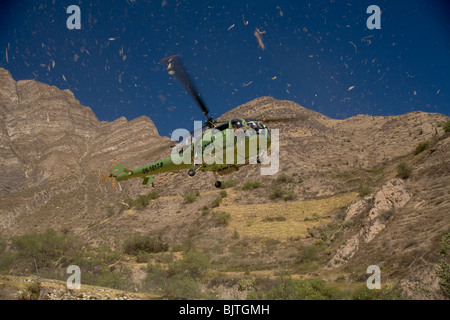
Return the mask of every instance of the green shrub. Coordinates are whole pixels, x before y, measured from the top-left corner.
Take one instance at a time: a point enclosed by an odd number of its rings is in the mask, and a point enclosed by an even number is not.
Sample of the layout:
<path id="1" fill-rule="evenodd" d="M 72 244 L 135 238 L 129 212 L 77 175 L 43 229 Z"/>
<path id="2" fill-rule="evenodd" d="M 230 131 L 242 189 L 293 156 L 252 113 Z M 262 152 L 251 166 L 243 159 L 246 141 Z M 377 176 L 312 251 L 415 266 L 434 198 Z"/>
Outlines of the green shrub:
<path id="1" fill-rule="evenodd" d="M 146 207 L 150 202 L 150 200 L 147 195 L 139 195 L 137 199 L 136 200 L 136 208 L 138 209 L 142 209 Z"/>
<path id="2" fill-rule="evenodd" d="M 297 197 L 297 196 L 293 190 L 287 190 L 284 195 L 283 198 L 284 201 L 291 201 L 296 199 Z"/>
<path id="3" fill-rule="evenodd" d="M 450 250 L 450 232 L 448 232 L 441 237 L 441 241 L 443 245 L 439 252 L 441 258 L 439 262 L 439 268 L 437 274 L 440 279 L 440 286 L 444 296 L 450 299 L 450 258 L 449 254 Z"/>
<path id="4" fill-rule="evenodd" d="M 206 299 L 205 294 L 202 293 L 200 286 L 196 279 L 190 276 L 186 275 L 175 275 L 168 278 L 163 286 L 163 294 L 166 298 L 171 299 Z"/>
<path id="5" fill-rule="evenodd" d="M 234 180 L 227 180 L 222 182 L 221 189 L 225 189 L 233 187 L 238 183 Z"/>
<path id="6" fill-rule="evenodd" d="M 153 191 L 148 194 L 149 199 L 153 200 L 156 199 L 157 199 L 161 196 L 155 191 Z"/>
<path id="7" fill-rule="evenodd" d="M 127 290 L 133 288 L 129 273 L 126 273 L 123 267 L 116 269 L 112 276 L 109 266 L 115 264 L 120 261 L 121 253 L 113 250 L 108 246 L 104 245 L 97 248 L 93 248 L 83 243 L 81 239 L 68 233 L 64 234 L 60 234 L 51 229 L 47 229 L 44 233 L 29 233 L 11 239 L 11 246 L 3 252 L 0 252 L 0 270 L 11 274 L 28 275 L 38 272 L 40 276 L 47 278 L 62 280 L 67 280 L 67 276 L 66 269 L 68 265 L 78 265 L 82 271 L 82 280 L 84 284 L 95 285 L 105 285 L 119 289 Z M 26 292 L 27 299 L 32 298 Z"/>
<path id="8" fill-rule="evenodd" d="M 185 203 L 191 203 L 195 202 L 197 198 L 200 194 L 198 191 L 193 193 L 184 194 L 183 197 L 185 201 Z"/>
<path id="9" fill-rule="evenodd" d="M 288 177 L 286 174 L 281 174 L 279 175 L 278 175 L 276 179 L 274 181 L 275 184 L 279 184 L 288 183 L 292 182 L 292 178 Z"/>
<path id="10" fill-rule="evenodd" d="M 11 267 L 13 264 L 15 259 L 14 254 L 7 251 L 6 248 L 7 248 L 6 241 L 2 239 L 1 235 L 0 238 L 0 272 L 8 272 Z"/>
<path id="11" fill-rule="evenodd" d="M 427 149 L 429 145 L 429 141 L 422 141 L 424 142 L 420 142 L 417 146 L 415 150 L 415 153 L 416 155 L 422 152 Z"/>
<path id="12" fill-rule="evenodd" d="M 159 198 L 159 194 L 155 191 L 153 191 L 148 194 L 143 195 L 139 195 L 136 199 L 128 198 L 124 200 L 124 203 L 126 203 L 130 209 L 135 208 L 139 210 L 143 209 L 149 205 L 150 201 Z"/>
<path id="13" fill-rule="evenodd" d="M 170 265 L 168 271 L 168 275 L 172 276 L 178 274 L 182 274 L 187 275 L 196 279 L 202 278 L 206 273 L 210 265 L 210 262 L 207 256 L 203 254 L 196 251 L 190 251 L 184 254 L 183 259 L 177 261 Z"/>
<path id="14" fill-rule="evenodd" d="M 229 213 L 223 212 L 213 212 L 212 214 L 217 224 L 221 226 L 225 226 L 228 225 L 231 218 L 231 216 Z"/>
<path id="15" fill-rule="evenodd" d="M 397 176 L 403 179 L 408 179 L 412 171 L 412 167 L 405 162 L 401 162 L 397 167 Z"/>
<path id="16" fill-rule="evenodd" d="M 244 183 L 244 184 L 242 188 L 242 190 L 250 190 L 259 188 L 261 185 L 261 183 L 259 182 L 248 182 Z"/>
<path id="17" fill-rule="evenodd" d="M 129 197 L 125 199 L 124 202 L 128 207 L 128 208 L 132 208 L 135 204 L 134 200 L 131 198 Z"/>
<path id="18" fill-rule="evenodd" d="M 373 192 L 372 188 L 368 187 L 362 187 L 359 192 L 359 196 L 362 197 L 364 197 L 372 193 Z"/>
<path id="19" fill-rule="evenodd" d="M 269 195 L 269 198 L 272 200 L 278 199 L 283 197 L 285 192 L 283 189 L 277 186 L 275 186 L 272 191 Z"/>
<path id="20" fill-rule="evenodd" d="M 204 216 L 209 214 L 210 212 L 210 208 L 208 206 L 204 206 L 202 209 L 202 215 Z"/>
<path id="21" fill-rule="evenodd" d="M 108 267 L 104 266 L 100 274 L 96 277 L 94 281 L 95 285 L 105 287 L 113 288 L 117 289 L 126 290 L 132 289 L 133 285 L 129 280 L 131 278 L 132 272 L 130 268 L 121 268 L 120 272 L 115 271 L 111 272 Z"/>
<path id="22" fill-rule="evenodd" d="M 298 262 L 301 263 L 306 263 L 318 260 L 319 258 L 319 250 L 318 246 L 312 245 L 306 245 L 308 246 L 304 246 L 298 258 Z"/>
<path id="23" fill-rule="evenodd" d="M 448 298 L 450 298 L 450 263 L 445 260 L 446 259 L 441 259 L 439 262 L 439 266 L 438 275 L 440 278 L 440 286 L 444 296 Z"/>
<path id="24" fill-rule="evenodd" d="M 214 208 L 218 207 L 221 203 L 223 198 L 221 197 L 217 198 L 212 202 L 212 208 Z"/>
<path id="25" fill-rule="evenodd" d="M 227 192 L 224 190 L 220 192 L 220 197 L 216 198 L 212 203 L 211 207 L 214 208 L 215 208 L 219 207 L 224 197 L 225 198 L 227 196 Z"/>
<path id="26" fill-rule="evenodd" d="M 165 270 L 158 266 L 149 264 L 147 268 L 147 277 L 145 281 L 145 285 L 148 290 L 154 293 L 162 296 L 168 299 L 200 299 L 205 298 L 204 294 L 201 291 L 199 284 L 194 277 L 184 273 L 184 270 L 176 270 L 169 268 L 169 270 Z M 179 271 L 182 273 L 177 273 Z"/>
<path id="27" fill-rule="evenodd" d="M 168 251 L 168 244 L 162 241 L 161 237 L 154 237 L 138 235 L 134 235 L 131 239 L 126 240 L 124 244 L 124 253 L 132 255 L 137 255 L 142 252 L 153 253 Z"/>
<path id="28" fill-rule="evenodd" d="M 38 300 L 41 290 L 41 283 L 37 280 L 36 280 L 26 287 L 18 297 L 19 300 Z"/>
<path id="29" fill-rule="evenodd" d="M 346 295 L 337 288 L 326 285 L 325 281 L 318 279 L 306 280 L 294 279 L 288 278 L 281 278 L 276 285 L 272 286 L 267 292 L 255 292 L 248 295 L 247 299 L 281 300 L 323 300 L 327 299 L 332 300 L 343 299 Z"/>
<path id="30" fill-rule="evenodd" d="M 273 187 L 272 191 L 269 195 L 269 197 L 271 200 L 282 199 L 285 201 L 290 201 L 296 199 L 297 195 L 295 194 L 293 190 L 285 190 L 276 185 L 274 186 Z"/>
<path id="31" fill-rule="evenodd" d="M 443 127 L 444 131 L 448 133 L 449 131 L 450 133 L 450 120 L 448 121 L 444 124 L 443 123 Z"/>
<path id="32" fill-rule="evenodd" d="M 388 284 L 379 289 L 368 289 L 366 285 L 361 287 L 356 290 L 351 294 L 350 299 L 355 300 L 401 300 L 405 299 L 400 290 L 394 288 Z"/>
<path id="33" fill-rule="evenodd" d="M 66 266 L 70 265 L 75 260 L 81 256 L 82 252 L 82 247 L 79 241 L 73 237 L 66 235 L 59 235 L 52 229 L 48 229 L 43 233 L 39 234 L 35 233 L 30 233 L 14 238 L 12 242 L 12 247 L 16 254 L 16 257 L 20 264 L 27 265 L 32 272 L 36 272 L 43 268 L 53 268 L 59 265 Z"/>

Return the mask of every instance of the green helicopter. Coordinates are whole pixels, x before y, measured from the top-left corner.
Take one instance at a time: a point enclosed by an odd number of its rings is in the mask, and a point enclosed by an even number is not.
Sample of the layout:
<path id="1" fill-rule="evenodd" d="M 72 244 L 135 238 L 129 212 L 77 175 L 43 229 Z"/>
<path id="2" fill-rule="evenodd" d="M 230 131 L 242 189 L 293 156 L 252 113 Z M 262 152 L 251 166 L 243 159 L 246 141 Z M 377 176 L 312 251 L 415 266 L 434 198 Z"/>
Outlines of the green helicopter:
<path id="1" fill-rule="evenodd" d="M 222 176 L 238 170 L 243 165 L 261 163 L 263 155 L 265 155 L 271 143 L 271 131 L 262 121 L 246 118 L 235 118 L 230 120 L 218 122 L 211 117 L 208 109 L 200 97 L 199 93 L 194 87 L 183 67 L 179 55 L 175 55 L 161 60 L 166 67 L 170 75 L 175 75 L 181 83 L 198 104 L 207 119 L 203 125 L 186 135 L 187 130 L 181 129 L 179 136 L 179 143 L 171 148 L 171 156 L 162 159 L 132 170 L 125 168 L 123 164 L 114 165 L 108 177 L 118 182 L 134 178 L 141 178 L 143 186 L 153 184 L 154 176 L 163 173 L 187 169 L 189 176 L 193 177 L 199 171 L 212 171 L 216 177 L 215 186 L 221 188 L 221 181 L 217 179 L 217 175 Z M 197 131 L 197 135 L 191 135 Z"/>

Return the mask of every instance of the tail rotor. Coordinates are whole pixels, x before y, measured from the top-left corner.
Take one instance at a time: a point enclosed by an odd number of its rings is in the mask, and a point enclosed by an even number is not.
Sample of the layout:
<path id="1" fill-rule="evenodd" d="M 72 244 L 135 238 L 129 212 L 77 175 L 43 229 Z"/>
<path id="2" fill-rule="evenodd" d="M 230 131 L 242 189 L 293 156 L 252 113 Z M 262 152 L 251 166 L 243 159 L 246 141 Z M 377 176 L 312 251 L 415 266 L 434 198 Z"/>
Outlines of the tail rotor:
<path id="1" fill-rule="evenodd" d="M 107 193 L 112 192 L 122 191 L 122 188 L 120 184 L 115 178 L 115 177 L 112 172 L 110 173 L 102 172 L 104 173 L 100 173 L 100 175 L 99 180 L 103 190 Z M 113 170 L 117 169 L 119 167 L 124 165 L 119 165 L 119 161 L 115 160 L 114 159 L 113 166 Z"/>

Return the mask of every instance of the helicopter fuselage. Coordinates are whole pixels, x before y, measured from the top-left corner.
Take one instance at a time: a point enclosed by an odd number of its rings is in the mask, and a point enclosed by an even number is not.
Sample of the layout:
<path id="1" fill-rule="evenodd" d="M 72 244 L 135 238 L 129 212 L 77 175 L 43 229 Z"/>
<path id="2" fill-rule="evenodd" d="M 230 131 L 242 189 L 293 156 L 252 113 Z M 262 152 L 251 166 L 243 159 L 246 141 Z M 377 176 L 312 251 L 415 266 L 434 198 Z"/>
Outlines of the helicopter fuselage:
<path id="1" fill-rule="evenodd" d="M 201 135 L 194 137 L 188 136 L 171 150 L 171 156 L 151 163 L 133 170 L 126 169 L 121 165 L 114 166 L 111 174 L 117 181 L 121 181 L 139 177 L 143 179 L 142 183 L 146 185 L 152 183 L 154 175 L 178 170 L 189 169 L 189 175 L 193 176 L 198 171 L 213 171 L 222 175 L 236 170 L 240 166 L 252 163 L 258 163 L 261 155 L 268 150 L 271 142 L 270 137 L 270 131 L 267 126 L 259 121 L 252 119 L 240 119 L 236 118 L 225 122 L 213 128 L 209 128 L 203 131 Z"/>

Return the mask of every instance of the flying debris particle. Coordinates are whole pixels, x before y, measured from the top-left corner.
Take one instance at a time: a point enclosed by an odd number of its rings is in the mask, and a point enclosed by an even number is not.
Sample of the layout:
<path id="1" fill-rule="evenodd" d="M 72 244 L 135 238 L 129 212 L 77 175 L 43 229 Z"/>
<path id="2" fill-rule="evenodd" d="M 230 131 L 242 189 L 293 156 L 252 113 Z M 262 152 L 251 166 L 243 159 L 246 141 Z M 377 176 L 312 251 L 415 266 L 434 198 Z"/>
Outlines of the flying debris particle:
<path id="1" fill-rule="evenodd" d="M 440 93 L 440 89 L 435 93 L 438 94 Z"/>
<path id="2" fill-rule="evenodd" d="M 55 61 L 54 60 L 50 60 L 52 61 L 52 68 L 55 68 Z"/>
<path id="3" fill-rule="evenodd" d="M 73 61 L 76 62 L 78 61 L 79 57 L 77 54 L 74 54 Z"/>
<path id="4" fill-rule="evenodd" d="M 357 54 L 357 49 L 356 45 L 352 42 L 350 41 L 349 43 L 353 45 L 355 49 L 355 54 Z"/>
<path id="5" fill-rule="evenodd" d="M 113 37 L 112 37 L 107 40 L 111 41 L 115 41 L 117 39 Z"/>
<path id="6" fill-rule="evenodd" d="M 259 49 L 261 47 L 262 50 L 265 50 L 265 46 L 262 40 L 262 36 L 260 36 L 266 32 L 264 31 L 262 32 L 257 29 L 255 29 L 254 34 L 257 39 L 259 45 L 258 46 Z"/>
<path id="7" fill-rule="evenodd" d="M 279 10 L 279 14 L 282 18 L 283 15 L 283 12 L 279 6 L 278 6 L 275 8 Z"/>
<path id="8" fill-rule="evenodd" d="M 228 29 L 228 31 L 234 27 L 235 27 L 235 24 L 231 25 Z"/>
<path id="9" fill-rule="evenodd" d="M 350 86 L 348 89 L 348 91 L 350 91 L 354 89 L 356 87 L 354 86 Z"/>
<path id="10" fill-rule="evenodd" d="M 63 73 L 62 76 L 62 77 L 65 82 L 67 82 L 66 78 L 65 77 Z"/>
<path id="11" fill-rule="evenodd" d="M 123 72 L 119 74 L 118 79 L 119 83 L 122 83 L 122 77 L 124 73 L 125 72 Z"/>
<path id="12" fill-rule="evenodd" d="M 164 95 L 160 94 L 159 93 L 158 97 L 161 101 L 163 104 L 166 100 L 166 97 Z"/>
<path id="13" fill-rule="evenodd" d="M 371 38 L 375 37 L 372 35 L 366 37 L 361 38 L 362 43 L 363 42 L 367 42 L 369 46 L 372 42 L 370 39 Z"/>
<path id="14" fill-rule="evenodd" d="M 242 15 L 244 25 L 248 25 L 248 21 L 246 21 L 244 15 Z"/>
<path id="15" fill-rule="evenodd" d="M 286 86 L 287 84 L 286 91 L 289 95 L 290 93 L 290 91 L 288 90 L 291 85 L 292 84 L 287 83 Z"/>
<path id="16" fill-rule="evenodd" d="M 251 81 L 247 83 L 243 83 L 243 85 L 241 86 L 245 87 L 251 84 L 253 81 Z"/>
<path id="17" fill-rule="evenodd" d="M 313 55 L 312 54 L 307 57 L 312 58 L 315 56 Z"/>
<path id="18" fill-rule="evenodd" d="M 167 0 L 163 0 L 161 4 L 161 7 L 165 7 L 168 3 Z"/>
<path id="19" fill-rule="evenodd" d="M 413 93 L 415 95 L 417 95 L 417 91 L 414 90 Z"/>
<path id="20" fill-rule="evenodd" d="M 275 76 L 270 79 L 273 80 L 277 79 L 277 76 Z"/>
<path id="21" fill-rule="evenodd" d="M 167 66 L 167 68 L 169 75 L 173 75 L 175 74 L 175 70 L 172 69 L 172 64 L 170 61 Z"/>

